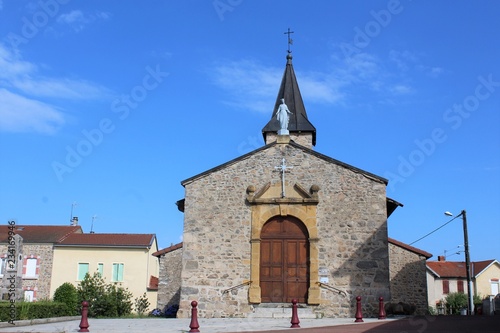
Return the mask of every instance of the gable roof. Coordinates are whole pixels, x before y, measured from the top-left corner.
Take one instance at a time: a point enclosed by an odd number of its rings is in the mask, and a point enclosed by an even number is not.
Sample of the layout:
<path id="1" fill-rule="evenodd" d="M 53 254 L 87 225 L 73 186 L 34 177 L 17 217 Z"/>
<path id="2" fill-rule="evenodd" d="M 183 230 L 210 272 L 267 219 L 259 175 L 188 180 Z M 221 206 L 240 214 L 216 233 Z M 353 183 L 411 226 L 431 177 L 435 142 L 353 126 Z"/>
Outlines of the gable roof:
<path id="1" fill-rule="evenodd" d="M 183 247 L 183 242 L 180 242 L 180 243 L 173 245 L 172 245 L 169 247 L 165 248 L 153 253 L 152 255 L 158 257 L 167 253 L 174 251 Z"/>
<path id="2" fill-rule="evenodd" d="M 385 185 L 389 184 L 387 179 L 358 168 L 325 155 L 303 146 L 291 140 L 288 144 L 289 145 L 296 148 L 301 150 L 308 154 L 312 155 L 325 161 L 329 163 L 335 164 L 343 167 L 348 169 L 352 171 L 363 175 L 368 178 L 385 184 Z M 212 173 L 223 169 L 231 165 L 235 164 L 252 156 L 262 151 L 269 149 L 277 144 L 277 142 L 273 142 L 271 143 L 247 153 L 227 162 L 196 175 L 182 181 L 181 180 L 181 185 L 184 186 L 188 184 L 206 176 Z"/>
<path id="3" fill-rule="evenodd" d="M 500 267 L 500 263 L 497 260 L 493 259 L 489 260 L 474 262 L 471 263 L 471 267 L 473 274 L 474 277 L 478 277 L 481 274 L 491 266 L 495 264 L 499 265 Z"/>
<path id="4" fill-rule="evenodd" d="M 89 234 L 74 234 L 70 235 L 60 242 L 54 245 L 57 246 L 100 247 L 117 247 L 140 248 L 147 248 L 151 247 L 156 237 L 155 234 L 129 234 L 107 233 L 91 233 Z"/>
<path id="5" fill-rule="evenodd" d="M 466 278 L 466 262 L 448 261 L 428 261 L 427 266 L 434 274 L 441 278 Z M 492 259 L 492 260 L 473 262 L 470 263 L 470 267 L 472 272 L 472 277 L 477 277 L 489 267 L 496 262 L 498 264 L 497 260 Z"/>
<path id="6" fill-rule="evenodd" d="M 289 118 L 288 130 L 291 132 L 307 132 L 312 133 L 312 141 L 313 147 L 316 143 L 316 128 L 309 122 L 292 64 L 292 54 L 287 54 L 287 61 L 282 80 L 274 107 L 271 119 L 262 130 L 265 142 L 267 133 L 275 133 L 281 129 L 280 123 L 276 118 L 276 114 L 282 98 L 283 98 L 291 114 Z"/>
<path id="7" fill-rule="evenodd" d="M 23 243 L 56 243 L 61 241 L 73 234 L 82 234 L 83 232 L 80 226 L 43 225 L 16 225 L 13 231 L 16 234 L 20 235 L 23 239 Z M 7 242 L 9 229 L 5 225 L 5 227 L 0 228 L 0 242 L 3 243 Z"/>
<path id="8" fill-rule="evenodd" d="M 394 245 L 402 248 L 409 251 L 425 257 L 427 259 L 431 258 L 433 255 L 430 253 L 415 247 L 411 246 L 407 244 L 396 240 L 392 238 L 388 237 L 388 242 Z"/>

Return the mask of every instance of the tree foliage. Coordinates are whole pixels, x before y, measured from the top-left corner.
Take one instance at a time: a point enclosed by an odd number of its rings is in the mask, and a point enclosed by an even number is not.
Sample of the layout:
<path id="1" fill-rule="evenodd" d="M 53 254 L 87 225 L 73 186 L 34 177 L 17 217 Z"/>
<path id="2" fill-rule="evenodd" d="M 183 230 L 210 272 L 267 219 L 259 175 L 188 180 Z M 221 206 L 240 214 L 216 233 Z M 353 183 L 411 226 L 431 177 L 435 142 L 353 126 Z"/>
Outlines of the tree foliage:
<path id="1" fill-rule="evenodd" d="M 467 295 L 463 293 L 455 292 L 447 295 L 445 299 L 447 308 L 448 308 L 450 314 L 459 314 L 461 309 L 466 308 L 467 308 L 467 301 L 468 303 Z"/>
<path id="2" fill-rule="evenodd" d="M 80 312 L 80 307 L 78 303 L 78 295 L 76 287 L 72 284 L 68 282 L 64 283 L 55 290 L 53 300 L 57 302 L 65 303 L 67 305 L 71 315 L 78 315 Z"/>
<path id="3" fill-rule="evenodd" d="M 92 276 L 87 273 L 84 279 L 79 284 L 77 289 L 79 301 L 81 302 L 85 300 L 89 302 L 89 317 L 120 317 L 131 313 L 132 307 L 132 293 L 129 291 L 112 283 L 107 284 L 100 274 L 96 272 Z"/>
<path id="4" fill-rule="evenodd" d="M 150 303 L 147 297 L 146 293 L 145 293 L 140 297 L 136 298 L 134 302 L 135 311 L 141 316 L 147 311 L 150 305 Z"/>

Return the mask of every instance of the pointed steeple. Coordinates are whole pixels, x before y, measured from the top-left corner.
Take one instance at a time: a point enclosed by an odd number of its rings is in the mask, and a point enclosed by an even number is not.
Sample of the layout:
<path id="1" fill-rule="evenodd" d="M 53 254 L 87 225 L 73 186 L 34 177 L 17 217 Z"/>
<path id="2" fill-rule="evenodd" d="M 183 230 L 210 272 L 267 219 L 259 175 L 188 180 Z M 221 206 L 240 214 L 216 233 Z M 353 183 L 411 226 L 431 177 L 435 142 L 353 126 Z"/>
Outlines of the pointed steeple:
<path id="1" fill-rule="evenodd" d="M 291 138 L 309 136 L 311 137 L 313 147 L 316 143 L 316 129 L 309 121 L 307 115 L 300 92 L 293 67 L 292 62 L 292 56 L 289 52 L 287 59 L 286 67 L 273 111 L 272 118 L 262 130 L 265 142 L 268 143 L 268 137 L 274 137 L 280 129 L 280 123 L 276 118 L 276 114 L 282 98 L 285 102 L 285 103 L 292 114 L 289 115 L 289 123 L 288 128 Z"/>

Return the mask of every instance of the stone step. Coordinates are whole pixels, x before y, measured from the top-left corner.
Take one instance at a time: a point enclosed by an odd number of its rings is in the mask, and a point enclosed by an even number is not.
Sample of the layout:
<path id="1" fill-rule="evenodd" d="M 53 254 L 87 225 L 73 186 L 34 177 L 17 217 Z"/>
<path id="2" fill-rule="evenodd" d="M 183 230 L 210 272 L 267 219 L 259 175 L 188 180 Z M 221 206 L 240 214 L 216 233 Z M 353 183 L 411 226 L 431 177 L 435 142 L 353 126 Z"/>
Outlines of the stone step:
<path id="1" fill-rule="evenodd" d="M 283 306 L 274 307 L 266 305 L 267 306 L 255 306 L 253 313 L 249 314 L 247 318 L 275 318 L 280 319 L 291 318 L 292 314 L 292 310 L 291 306 L 281 307 Z M 298 310 L 298 315 L 299 319 L 315 319 L 317 318 L 316 314 L 312 310 L 312 308 L 306 307 L 300 307 L 296 310 Z"/>

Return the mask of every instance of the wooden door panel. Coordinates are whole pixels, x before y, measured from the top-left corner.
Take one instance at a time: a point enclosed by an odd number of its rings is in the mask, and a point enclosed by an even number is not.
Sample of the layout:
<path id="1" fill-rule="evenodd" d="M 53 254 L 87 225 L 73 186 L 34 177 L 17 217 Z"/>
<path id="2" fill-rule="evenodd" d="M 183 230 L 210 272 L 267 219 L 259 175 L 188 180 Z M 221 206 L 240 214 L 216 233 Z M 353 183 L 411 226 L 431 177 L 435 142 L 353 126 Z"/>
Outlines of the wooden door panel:
<path id="1" fill-rule="evenodd" d="M 280 218 L 265 224 L 261 236 L 261 263 L 260 272 L 261 298 L 262 302 L 290 302 L 295 298 L 302 303 L 307 302 L 307 296 L 309 280 L 308 245 L 308 240 L 307 231 L 300 221 L 290 221 Z"/>

